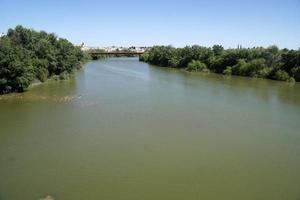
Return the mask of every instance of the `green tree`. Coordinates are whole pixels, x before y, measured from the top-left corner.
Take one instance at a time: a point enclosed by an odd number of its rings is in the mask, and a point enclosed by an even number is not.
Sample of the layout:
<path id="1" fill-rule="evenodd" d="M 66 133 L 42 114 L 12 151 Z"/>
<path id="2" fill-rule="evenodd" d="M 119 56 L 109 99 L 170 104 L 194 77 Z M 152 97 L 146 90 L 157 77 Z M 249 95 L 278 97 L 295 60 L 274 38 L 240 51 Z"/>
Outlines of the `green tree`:
<path id="1" fill-rule="evenodd" d="M 291 78 L 295 79 L 296 81 L 300 81 L 299 69 L 300 63 L 300 50 L 296 50 L 280 49 L 274 45 L 267 48 L 258 47 L 250 48 L 226 49 L 219 45 L 215 45 L 211 48 L 202 47 L 197 45 L 187 46 L 183 48 L 176 48 L 169 46 L 156 46 L 147 50 L 140 58 L 140 60 L 156 65 L 168 67 L 184 68 L 191 71 L 202 71 L 201 67 L 197 67 L 201 62 L 201 66 L 206 66 L 205 70 L 209 70 L 216 73 L 230 74 L 244 76 L 267 78 L 278 80 L 287 80 Z"/>
<path id="2" fill-rule="evenodd" d="M 81 67 L 81 65 L 87 58 L 80 48 L 76 47 L 65 39 L 59 39 L 53 34 L 49 34 L 43 31 L 38 32 L 31 29 L 27 29 L 21 26 L 16 26 L 16 29 L 9 29 L 6 35 L 0 38 L 0 93 L 17 92 L 23 92 L 35 78 L 43 82 L 47 80 L 51 76 L 58 76 L 65 77 L 66 73 L 70 73 Z"/>
<path id="3" fill-rule="evenodd" d="M 215 55 L 218 56 L 222 55 L 224 50 L 223 46 L 219 45 L 214 45 L 212 48 Z"/>

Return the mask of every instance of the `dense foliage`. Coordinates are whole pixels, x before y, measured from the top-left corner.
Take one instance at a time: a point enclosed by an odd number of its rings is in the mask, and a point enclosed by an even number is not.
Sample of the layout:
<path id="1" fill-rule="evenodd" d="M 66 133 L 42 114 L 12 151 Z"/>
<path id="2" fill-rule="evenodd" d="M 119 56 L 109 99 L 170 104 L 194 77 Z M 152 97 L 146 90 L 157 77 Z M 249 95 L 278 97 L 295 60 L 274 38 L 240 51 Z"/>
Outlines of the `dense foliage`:
<path id="1" fill-rule="evenodd" d="M 144 61 L 155 65 L 179 68 L 184 68 L 190 71 L 204 71 L 206 72 L 211 71 L 217 73 L 222 73 L 226 75 L 237 75 L 272 79 L 284 81 L 300 81 L 300 50 L 292 50 L 284 49 L 280 50 L 277 46 L 271 46 L 267 48 L 248 48 L 226 49 L 219 45 L 216 45 L 211 48 L 203 47 L 195 45 L 196 46 L 188 46 L 184 48 L 175 48 L 171 46 L 155 46 L 147 51 L 140 57 L 140 61 Z"/>
<path id="2" fill-rule="evenodd" d="M 2 36 L 0 39 L 0 93 L 21 92 L 29 86 L 31 82 L 37 79 L 43 82 L 49 78 L 54 77 L 62 79 L 66 78 L 72 72 L 82 66 L 82 63 L 86 58 L 85 54 L 81 51 L 80 47 L 76 47 L 71 43 L 65 39 L 59 38 L 53 34 L 49 34 L 43 31 L 38 32 L 31 29 L 27 29 L 21 26 L 18 26 L 14 29 L 9 29 L 6 35 Z"/>

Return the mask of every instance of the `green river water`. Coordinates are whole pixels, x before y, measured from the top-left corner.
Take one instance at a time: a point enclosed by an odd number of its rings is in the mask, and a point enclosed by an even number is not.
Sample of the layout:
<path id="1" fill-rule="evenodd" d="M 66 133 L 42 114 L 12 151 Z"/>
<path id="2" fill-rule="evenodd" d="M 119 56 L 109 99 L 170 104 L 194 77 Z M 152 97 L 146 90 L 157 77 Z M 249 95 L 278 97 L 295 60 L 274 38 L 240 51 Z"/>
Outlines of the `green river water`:
<path id="1" fill-rule="evenodd" d="M 52 82 L 34 86 L 26 93 L 0 96 L 0 200 L 37 200 L 49 194 L 56 200 L 300 200 L 300 84 L 291 85 L 281 82 L 240 77 L 228 77 L 212 74 L 195 74 L 173 69 L 156 67 L 139 62 L 137 58 L 112 58 L 106 60 L 92 61 L 85 65 L 85 69 L 76 73 L 75 77 L 70 81 Z"/>

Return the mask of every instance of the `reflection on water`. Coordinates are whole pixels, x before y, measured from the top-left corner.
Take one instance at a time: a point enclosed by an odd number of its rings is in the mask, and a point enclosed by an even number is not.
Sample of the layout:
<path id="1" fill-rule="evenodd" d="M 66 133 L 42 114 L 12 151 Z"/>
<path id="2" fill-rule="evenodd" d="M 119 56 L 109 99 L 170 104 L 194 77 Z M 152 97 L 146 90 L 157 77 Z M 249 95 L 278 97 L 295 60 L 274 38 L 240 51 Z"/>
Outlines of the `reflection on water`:
<path id="1" fill-rule="evenodd" d="M 122 75 L 136 78 L 140 78 L 145 80 L 149 80 L 148 74 L 142 73 L 143 72 L 138 72 L 134 70 L 119 68 L 117 67 L 113 67 L 113 65 L 109 65 L 103 64 L 102 67 L 103 67 L 114 73 L 117 73 Z"/>
<path id="2" fill-rule="evenodd" d="M 299 82 L 292 86 L 282 82 L 241 77 L 229 77 L 213 74 L 190 73 L 173 69 L 156 67 L 140 62 L 135 58 L 114 58 L 87 63 L 84 71 L 79 71 L 71 81 L 52 82 L 34 86 L 24 93 L 0 96 L 0 200 L 20 199 L 27 200 L 46 198 L 49 193 L 55 199 L 72 200 L 76 199 L 149 200 L 158 199 L 171 200 L 182 199 L 197 200 L 201 199 L 212 200 L 218 199 L 231 200 L 266 200 L 299 199 L 300 170 L 300 87 Z"/>

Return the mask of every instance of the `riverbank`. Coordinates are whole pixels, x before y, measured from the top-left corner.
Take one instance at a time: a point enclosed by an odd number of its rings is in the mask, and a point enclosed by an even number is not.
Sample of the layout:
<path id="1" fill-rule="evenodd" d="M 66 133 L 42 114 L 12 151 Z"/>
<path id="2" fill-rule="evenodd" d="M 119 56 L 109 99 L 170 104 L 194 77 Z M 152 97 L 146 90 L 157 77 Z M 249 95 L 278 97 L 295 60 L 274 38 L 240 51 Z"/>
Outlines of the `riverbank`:
<path id="1" fill-rule="evenodd" d="M 50 95 L 46 95 L 43 93 L 35 93 L 34 91 L 40 90 L 38 89 L 41 88 L 46 88 L 54 86 L 59 87 L 59 86 L 64 87 L 64 86 L 72 84 L 73 81 L 74 83 L 74 76 L 72 75 L 73 76 L 68 79 L 64 80 L 49 79 L 44 82 L 37 81 L 31 84 L 24 92 L 4 94 L 0 95 L 0 101 L 17 101 L 15 100 L 22 101 L 48 101 L 65 103 L 80 99 L 82 97 L 80 96 L 73 96 L 71 95 L 59 96 L 55 94 L 48 96 Z"/>
<path id="2" fill-rule="evenodd" d="M 280 49 L 274 45 L 267 48 L 252 48 L 224 49 L 221 45 L 216 45 L 210 48 L 195 45 L 193 46 L 188 46 L 184 48 L 175 48 L 171 46 L 157 46 L 153 47 L 140 56 L 139 60 L 155 65 L 166 67 L 170 67 L 182 69 L 189 71 L 213 72 L 230 76 L 231 75 L 252 77 L 291 82 L 300 82 L 300 50 L 296 50 Z"/>

